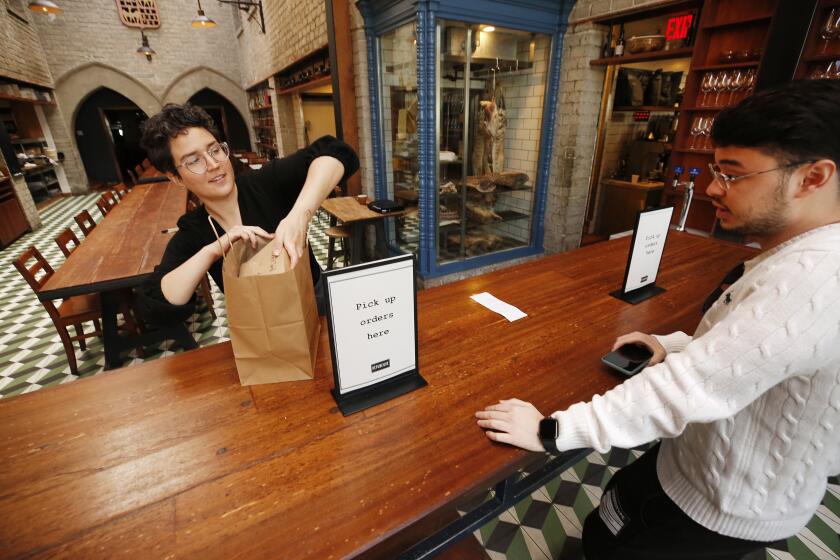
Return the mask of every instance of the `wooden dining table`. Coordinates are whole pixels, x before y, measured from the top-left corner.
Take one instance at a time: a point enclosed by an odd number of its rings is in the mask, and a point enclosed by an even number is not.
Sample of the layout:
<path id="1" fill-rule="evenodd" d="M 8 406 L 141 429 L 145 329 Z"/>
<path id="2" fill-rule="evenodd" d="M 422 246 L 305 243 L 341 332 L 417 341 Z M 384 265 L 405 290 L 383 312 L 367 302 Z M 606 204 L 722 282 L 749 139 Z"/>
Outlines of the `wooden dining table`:
<path id="1" fill-rule="evenodd" d="M 176 226 L 178 218 L 185 212 L 187 192 L 184 187 L 168 181 L 135 186 L 116 204 L 55 272 L 38 293 L 40 300 L 51 300 L 84 294 L 100 293 L 103 319 L 103 336 L 106 369 L 118 367 L 120 351 L 146 341 L 118 335 L 117 330 L 117 312 L 120 290 L 139 286 L 149 277 L 160 260 L 174 232 L 163 232 Z M 167 333 L 150 333 L 149 341 L 158 335 L 173 336 L 188 345 L 186 327 L 178 326 L 167 329 Z"/>
<path id="2" fill-rule="evenodd" d="M 384 219 L 401 217 L 406 214 L 405 210 L 391 212 L 383 214 L 370 210 L 366 205 L 359 202 L 356 197 L 348 196 L 325 198 L 320 207 L 331 216 L 331 225 L 335 226 L 338 221 L 351 229 L 350 236 L 351 245 L 350 252 L 351 265 L 362 263 L 362 249 L 364 234 L 364 225 L 373 224 L 377 227 L 376 244 L 376 250 L 379 255 L 385 254 Z"/>
<path id="3" fill-rule="evenodd" d="M 557 476 L 540 468 L 552 462 L 567 465 L 582 454 L 572 450 L 554 458 L 491 442 L 475 424 L 474 412 L 505 397 L 530 401 L 545 414 L 590 399 L 623 381 L 599 362 L 617 336 L 632 331 L 655 332 L 692 331 L 700 321 L 702 301 L 732 266 L 756 253 L 751 248 L 672 231 L 667 242 L 657 283 L 667 291 L 634 306 L 608 295 L 622 283 L 630 240 L 623 238 L 544 258 L 418 293 L 419 370 L 429 386 L 356 414 L 343 417 L 329 393 L 332 377 L 326 328 L 322 330 L 315 377 L 312 381 L 240 386 L 229 342 L 211 346 L 0 401 L 0 558 L 258 558 L 311 559 L 427 557 L 446 547 L 493 514 L 490 509 L 469 511 L 466 526 L 456 511 L 468 499 L 515 479 L 517 469 Z M 471 300 L 470 295 L 487 291 L 524 311 L 528 316 L 512 323 Z"/>

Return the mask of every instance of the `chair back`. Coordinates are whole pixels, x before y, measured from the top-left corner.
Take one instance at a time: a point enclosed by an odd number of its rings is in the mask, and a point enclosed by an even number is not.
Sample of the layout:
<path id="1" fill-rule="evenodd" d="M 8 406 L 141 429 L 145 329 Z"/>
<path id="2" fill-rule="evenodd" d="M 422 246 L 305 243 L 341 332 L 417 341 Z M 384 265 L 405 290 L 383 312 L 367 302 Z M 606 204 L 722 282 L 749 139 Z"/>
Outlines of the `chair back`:
<path id="1" fill-rule="evenodd" d="M 145 158 L 141 163 L 142 167 L 145 169 L 149 168 L 151 165 L 149 158 Z"/>
<path id="2" fill-rule="evenodd" d="M 126 187 L 123 183 L 118 183 L 114 188 L 114 190 L 118 198 L 120 199 L 124 198 L 128 191 Z"/>
<path id="3" fill-rule="evenodd" d="M 143 173 L 144 169 L 142 165 L 139 164 L 135 166 L 134 170 L 135 174 L 139 177 Z"/>
<path id="4" fill-rule="evenodd" d="M 126 169 L 126 173 L 128 174 L 130 181 L 131 185 L 136 185 L 137 183 L 138 176 L 130 169 Z"/>
<path id="5" fill-rule="evenodd" d="M 87 210 L 84 210 L 74 217 L 76 222 L 85 236 L 88 236 L 91 232 L 96 226 L 96 223 L 90 214 Z"/>
<path id="6" fill-rule="evenodd" d="M 109 209 L 114 207 L 118 203 L 118 199 L 115 196 L 111 191 L 104 191 L 101 197 L 109 206 Z"/>
<path id="7" fill-rule="evenodd" d="M 14 266 L 24 278 L 37 295 L 43 286 L 54 274 L 54 270 L 51 266 L 41 254 L 35 246 L 31 246 L 13 262 Z M 56 325 L 60 319 L 60 314 L 52 301 L 42 301 L 42 303 Z M 30 266 L 28 261 L 34 261 L 34 263 Z M 39 275 L 43 270 L 43 274 L 39 277 Z"/>
<path id="8" fill-rule="evenodd" d="M 112 206 L 107 203 L 103 195 L 98 201 L 97 199 L 96 205 L 99 209 L 103 217 L 107 215 L 110 210 Z"/>
<path id="9" fill-rule="evenodd" d="M 63 232 L 56 237 L 55 241 L 66 258 L 69 257 L 72 252 L 80 245 L 80 242 L 74 233 L 70 228 L 66 228 Z"/>

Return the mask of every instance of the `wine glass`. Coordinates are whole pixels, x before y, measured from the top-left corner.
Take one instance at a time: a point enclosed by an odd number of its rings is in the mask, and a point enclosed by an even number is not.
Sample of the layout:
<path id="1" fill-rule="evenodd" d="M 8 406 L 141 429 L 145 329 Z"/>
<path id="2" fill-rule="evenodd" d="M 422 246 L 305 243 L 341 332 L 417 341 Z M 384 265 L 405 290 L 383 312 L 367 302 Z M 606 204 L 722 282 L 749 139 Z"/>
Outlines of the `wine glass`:
<path id="1" fill-rule="evenodd" d="M 720 94 L 728 89 L 732 79 L 732 74 L 728 71 L 722 71 L 715 85 L 715 91 L 716 93 L 714 106 L 719 108 L 720 104 Z"/>
<path id="2" fill-rule="evenodd" d="M 728 87 L 729 93 L 729 98 L 727 106 L 733 104 L 733 100 L 736 92 L 741 90 L 746 81 L 744 71 L 740 69 L 737 69 L 732 72 L 732 76 Z"/>
<path id="3" fill-rule="evenodd" d="M 703 76 L 701 83 L 700 88 L 703 94 L 700 101 L 699 106 L 705 106 L 706 104 L 708 95 L 713 91 L 714 79 L 714 72 L 706 72 Z"/>
<path id="4" fill-rule="evenodd" d="M 750 68 L 746 74 L 746 82 L 744 86 L 746 92 L 746 96 L 750 96 L 754 92 L 756 76 L 756 68 Z"/>
<path id="5" fill-rule="evenodd" d="M 690 135 L 691 139 L 689 145 L 689 150 L 694 150 L 696 145 L 697 137 L 699 135 L 701 128 L 702 117 L 697 116 L 693 119 L 690 131 Z"/>
<path id="6" fill-rule="evenodd" d="M 836 8 L 832 8 L 820 30 L 820 36 L 823 41 L 821 52 L 826 52 L 831 41 L 840 37 L 840 11 Z"/>
<path id="7" fill-rule="evenodd" d="M 701 134 L 703 137 L 703 141 L 700 149 L 707 150 L 711 148 L 711 132 L 714 122 L 714 117 L 710 116 L 705 119 L 702 129 Z"/>

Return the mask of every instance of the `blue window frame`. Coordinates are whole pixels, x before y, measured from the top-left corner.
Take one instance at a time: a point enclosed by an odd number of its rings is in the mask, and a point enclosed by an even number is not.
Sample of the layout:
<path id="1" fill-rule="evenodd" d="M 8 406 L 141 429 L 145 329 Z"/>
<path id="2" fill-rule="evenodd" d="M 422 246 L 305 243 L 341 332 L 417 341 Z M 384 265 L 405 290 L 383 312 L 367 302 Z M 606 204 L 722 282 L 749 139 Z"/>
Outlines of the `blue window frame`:
<path id="1" fill-rule="evenodd" d="M 423 277 L 433 277 L 541 253 L 544 235 L 545 213 L 558 93 L 562 46 L 569 13 L 573 4 L 571 0 L 520 0 L 516 2 L 494 0 L 359 0 L 357 4 L 365 20 L 374 166 L 374 183 L 377 198 L 394 198 L 395 190 L 404 180 L 400 169 L 395 169 L 395 151 L 408 161 L 408 175 L 416 174 L 418 182 L 419 228 L 417 247 L 419 270 Z M 478 256 L 463 256 L 446 262 L 441 250 L 438 226 L 439 196 L 439 89 L 438 54 L 440 50 L 439 23 L 444 21 L 489 25 L 547 35 L 550 39 L 544 97 L 539 124 L 538 151 L 533 180 L 532 215 L 527 240 L 515 248 L 493 252 Z M 396 53 L 394 37 L 401 35 L 404 46 L 408 28 L 416 42 L 415 67 L 397 78 L 397 83 L 407 87 L 391 88 L 388 100 L 383 94 L 384 86 L 395 83 L 394 69 L 407 61 L 405 52 Z M 396 235 L 400 231 L 391 224 L 388 233 L 392 248 L 406 250 L 404 239 Z M 409 124 L 416 117 L 416 130 Z M 416 141 L 416 162 L 412 145 Z M 394 98 L 394 89 L 398 90 L 399 98 Z M 390 126 L 386 138 L 384 125 Z"/>

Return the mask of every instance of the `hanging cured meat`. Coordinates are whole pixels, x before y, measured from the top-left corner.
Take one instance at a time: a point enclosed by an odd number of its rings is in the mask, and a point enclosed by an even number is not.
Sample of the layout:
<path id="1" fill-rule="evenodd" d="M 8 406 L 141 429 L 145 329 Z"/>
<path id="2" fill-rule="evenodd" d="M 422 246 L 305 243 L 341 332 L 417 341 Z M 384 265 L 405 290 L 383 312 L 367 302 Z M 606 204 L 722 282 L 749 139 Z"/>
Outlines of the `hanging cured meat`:
<path id="1" fill-rule="evenodd" d="M 473 174 L 479 176 L 491 173 L 502 173 L 504 165 L 504 138 L 507 125 L 507 119 L 503 89 L 500 83 L 496 83 L 494 74 L 490 91 L 490 99 L 480 101 L 480 108 L 477 115 L 477 123 L 475 140 L 472 152 L 472 158 Z"/>

